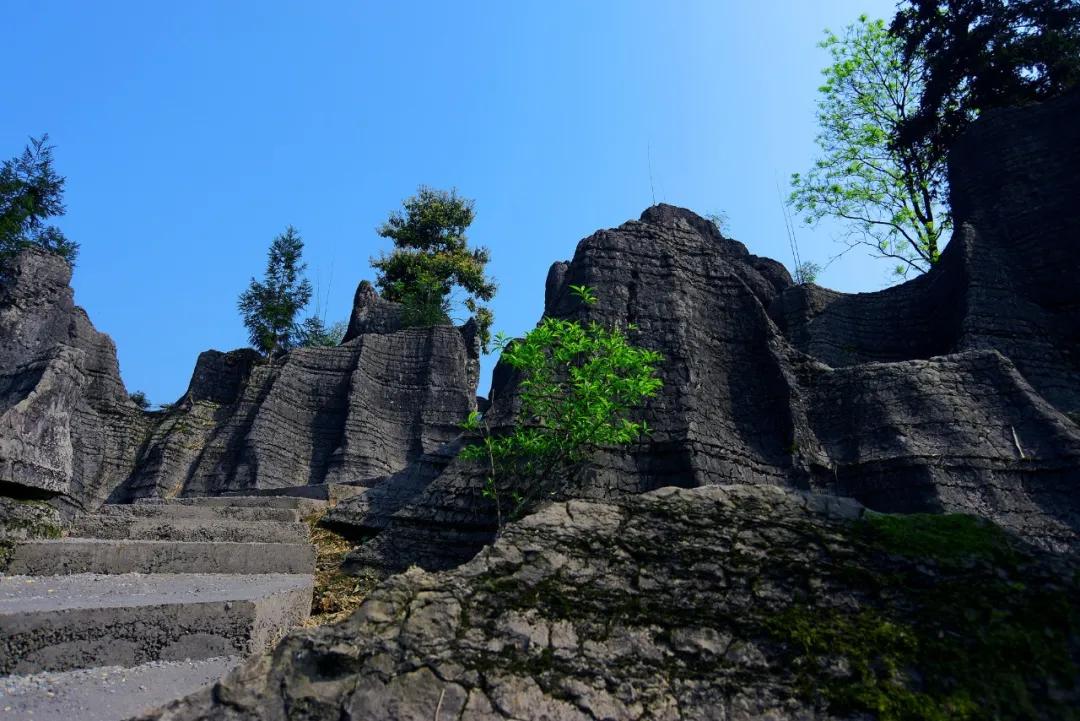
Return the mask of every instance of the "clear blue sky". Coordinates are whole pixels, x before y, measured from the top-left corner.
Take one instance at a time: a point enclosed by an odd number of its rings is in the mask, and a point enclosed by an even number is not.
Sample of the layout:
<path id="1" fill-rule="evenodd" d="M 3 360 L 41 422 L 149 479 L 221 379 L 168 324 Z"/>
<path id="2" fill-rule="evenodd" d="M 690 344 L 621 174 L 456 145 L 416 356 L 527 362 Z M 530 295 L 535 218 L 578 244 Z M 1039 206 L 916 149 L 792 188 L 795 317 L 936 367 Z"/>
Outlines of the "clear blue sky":
<path id="1" fill-rule="evenodd" d="M 549 263 L 570 257 L 578 239 L 638 216 L 651 202 L 649 162 L 656 199 L 705 212 L 725 210 L 734 235 L 756 252 L 792 265 L 775 184 L 808 167 L 815 153 L 814 101 L 826 55 L 817 46 L 823 27 L 841 28 L 861 13 L 889 19 L 895 3 L 876 0 L 664 1 L 376 2 L 64 2 L 7 0 L 2 7 L 9 72 L 0 117 L 0 157 L 17 155 L 30 134 L 50 133 L 59 172 L 67 176 L 68 214 L 57 223 L 83 247 L 74 279 L 77 301 L 115 341 L 128 390 L 143 389 L 154 403 L 173 400 L 184 392 L 198 352 L 247 345 L 234 304 L 252 275 L 261 275 L 270 239 L 293 223 L 305 239 L 310 278 L 322 291 L 327 320 L 347 318 L 356 283 L 373 275 L 367 261 L 387 245 L 373 229 L 421 183 L 450 188 L 476 200 L 477 217 L 469 237 L 492 250 L 491 270 L 501 286 L 494 304 L 497 329 L 520 335 L 539 319 Z M 889 265 L 852 252 L 821 275 L 819 283 L 846 291 L 879 289 L 888 282 Z M 841 250 L 836 229 L 798 230 L 803 256 L 822 262 Z M 486 392 L 493 360 L 487 358 L 480 391 Z"/>

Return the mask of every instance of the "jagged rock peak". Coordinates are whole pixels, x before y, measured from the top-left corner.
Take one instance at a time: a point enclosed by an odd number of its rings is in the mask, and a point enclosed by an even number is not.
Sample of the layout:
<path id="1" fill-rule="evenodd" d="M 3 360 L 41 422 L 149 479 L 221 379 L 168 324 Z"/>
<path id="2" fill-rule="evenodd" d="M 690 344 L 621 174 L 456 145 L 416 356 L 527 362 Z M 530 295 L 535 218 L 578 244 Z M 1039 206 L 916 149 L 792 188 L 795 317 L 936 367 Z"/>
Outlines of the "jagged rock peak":
<path id="1" fill-rule="evenodd" d="M 128 474 L 151 421 L 129 400 L 120 377 L 115 348 L 111 338 L 95 329 L 84 310 L 74 304 L 74 294 L 70 286 L 71 266 L 58 256 L 33 248 L 17 253 L 0 271 L 0 485 L 6 485 L 10 494 L 54 495 L 72 506 L 98 505 Z"/>
<path id="2" fill-rule="evenodd" d="M 547 278 L 545 314 L 630 328 L 633 343 L 661 352 L 663 389 L 641 411 L 654 433 L 628 452 L 598 454 L 567 496 L 608 499 L 671 485 L 686 487 L 738 483 L 777 485 L 855 498 L 874 510 L 892 512 L 961 512 L 981 515 L 1044 547 L 1059 550 L 1080 547 L 1080 357 L 1076 351 L 1080 330 L 1080 254 L 1075 252 L 1080 224 L 1080 206 L 1073 202 L 1080 180 L 1079 90 L 1052 103 L 989 116 L 975 124 L 953 155 L 949 181 L 966 215 L 957 215 L 957 232 L 932 272 L 878 293 L 846 294 L 806 285 L 794 286 L 780 263 L 751 255 L 694 213 L 674 206 L 655 206 L 635 220 L 581 239 L 571 261 L 553 264 Z M 482 495 L 483 477 L 474 464 L 453 461 L 435 478 L 403 473 L 375 492 L 341 503 L 334 512 L 343 525 L 379 534 L 352 554 L 351 567 L 400 570 L 414 564 L 430 569 L 454 567 L 474 555 L 495 534 L 494 510 Z M 515 376 L 503 368 L 496 370 L 488 419 L 495 425 L 513 420 Z M 586 307 L 568 291 L 571 284 L 595 287 L 598 302 Z"/>
<path id="3" fill-rule="evenodd" d="M 403 328 L 402 309 L 400 304 L 382 299 L 373 285 L 367 280 L 361 280 L 356 290 L 348 327 L 342 342 L 346 343 L 366 333 L 393 333 Z"/>

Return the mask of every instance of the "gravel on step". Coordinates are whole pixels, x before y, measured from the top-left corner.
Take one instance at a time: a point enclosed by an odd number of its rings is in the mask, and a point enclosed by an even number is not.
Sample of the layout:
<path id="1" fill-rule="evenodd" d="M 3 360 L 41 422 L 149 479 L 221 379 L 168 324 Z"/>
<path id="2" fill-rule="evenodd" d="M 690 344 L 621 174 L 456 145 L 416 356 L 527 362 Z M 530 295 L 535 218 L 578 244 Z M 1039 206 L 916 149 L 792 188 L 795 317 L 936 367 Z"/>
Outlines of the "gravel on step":
<path id="1" fill-rule="evenodd" d="M 130 668 L 111 666 L 63 672 L 0 677 L 0 720 L 65 721 L 117 721 L 141 714 L 175 699 L 189 694 L 216 681 L 241 662 L 240 658 L 231 656 L 191 661 L 152 662 Z"/>

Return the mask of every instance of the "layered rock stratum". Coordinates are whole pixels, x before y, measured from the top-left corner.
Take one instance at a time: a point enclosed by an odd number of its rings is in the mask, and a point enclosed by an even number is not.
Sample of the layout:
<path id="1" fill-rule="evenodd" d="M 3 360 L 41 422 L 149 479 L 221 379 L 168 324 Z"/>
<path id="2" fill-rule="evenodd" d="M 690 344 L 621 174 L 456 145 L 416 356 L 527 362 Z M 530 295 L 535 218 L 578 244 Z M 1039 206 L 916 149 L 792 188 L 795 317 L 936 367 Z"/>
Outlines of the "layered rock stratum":
<path id="1" fill-rule="evenodd" d="M 200 356 L 187 392 L 154 430 L 131 476 L 113 492 L 114 501 L 149 496 L 202 495 L 335 483 L 373 483 L 438 450 L 459 435 L 459 422 L 475 408 L 479 350 L 473 325 L 402 329 L 391 305 L 360 286 L 347 339 L 338 347 L 298 348 L 277 361 L 265 363 L 255 351 L 205 352 Z"/>
<path id="2" fill-rule="evenodd" d="M 1080 193 L 1080 92 L 1051 103 L 993 114 L 972 127 L 951 155 L 950 175 L 957 232 L 936 266 L 922 277 L 877 293 L 844 294 L 810 285 L 795 285 L 780 263 L 752 255 L 742 243 L 723 237 L 711 223 L 687 210 L 660 204 L 615 229 L 599 231 L 581 241 L 572 260 L 551 267 L 544 314 L 631 328 L 634 343 L 662 352 L 663 391 L 645 408 L 644 417 L 655 430 L 646 443 L 628 453 L 601 455 L 565 496 L 604 499 L 666 486 L 754 483 L 852 497 L 880 512 L 970 512 L 993 520 L 1039 546 L 1061 550 L 1076 547 L 1080 525 L 1080 387 L 1080 212 L 1074 200 Z M 396 571 L 415 564 L 428 569 L 450 568 L 468 559 L 493 537 L 496 521 L 492 503 L 482 497 L 478 468 L 455 460 L 431 482 L 406 473 L 343 503 L 329 517 L 339 527 L 377 536 L 354 552 L 349 565 Z M 511 422 L 515 395 L 513 374 L 502 368 L 495 373 L 489 417 L 496 426 Z M 592 286 L 599 301 L 583 307 L 569 290 L 571 283 Z"/>
<path id="3" fill-rule="evenodd" d="M 0 493 L 17 497 L 57 497 L 70 506 L 99 505 L 132 468 L 150 426 L 148 416 L 130 401 L 120 378 L 115 346 L 109 337 L 95 329 L 84 310 L 74 304 L 70 266 L 57 256 L 34 250 L 25 250 L 0 269 Z"/>
<path id="4" fill-rule="evenodd" d="M 54 255 L 28 250 L 15 257 L 0 277 L 0 491 L 9 496 L 51 498 L 70 508 L 93 509 L 107 500 L 122 502 L 142 497 L 214 494 L 344 482 L 362 484 L 399 472 L 456 439 L 459 421 L 475 408 L 479 364 L 475 325 L 402 330 L 399 307 L 376 296 L 368 283 L 360 284 L 346 340 L 339 347 L 298 349 L 270 362 L 251 349 L 200 354 L 186 393 L 165 412 L 145 412 L 130 401 L 122 383 L 113 341 L 93 327 L 84 310 L 74 305 L 70 266 Z"/>

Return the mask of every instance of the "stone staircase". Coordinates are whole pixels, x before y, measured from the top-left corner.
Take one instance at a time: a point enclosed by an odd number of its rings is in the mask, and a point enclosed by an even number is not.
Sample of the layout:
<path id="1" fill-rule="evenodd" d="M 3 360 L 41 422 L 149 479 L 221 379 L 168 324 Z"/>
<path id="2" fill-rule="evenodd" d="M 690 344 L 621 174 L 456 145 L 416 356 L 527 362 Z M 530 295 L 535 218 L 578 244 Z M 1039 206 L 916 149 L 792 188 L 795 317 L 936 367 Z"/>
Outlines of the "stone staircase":
<path id="1" fill-rule="evenodd" d="M 132 716 L 212 682 L 247 656 L 264 650 L 310 614 L 315 556 L 303 518 L 325 506 L 325 501 L 283 496 L 233 496 L 174 499 L 148 499 L 129 505 L 106 505 L 94 514 L 77 517 L 64 538 L 21 542 L 14 550 L 0 582 L 0 721 L 20 719 L 71 721 L 111 721 Z"/>

